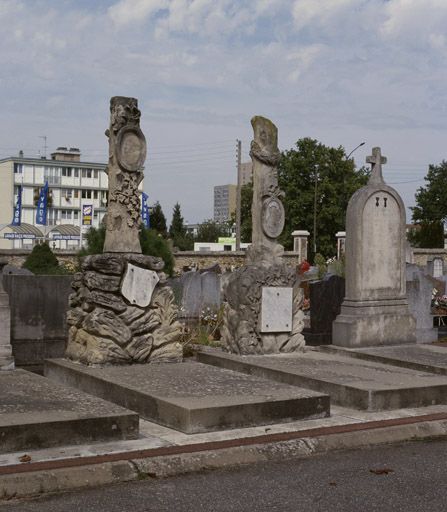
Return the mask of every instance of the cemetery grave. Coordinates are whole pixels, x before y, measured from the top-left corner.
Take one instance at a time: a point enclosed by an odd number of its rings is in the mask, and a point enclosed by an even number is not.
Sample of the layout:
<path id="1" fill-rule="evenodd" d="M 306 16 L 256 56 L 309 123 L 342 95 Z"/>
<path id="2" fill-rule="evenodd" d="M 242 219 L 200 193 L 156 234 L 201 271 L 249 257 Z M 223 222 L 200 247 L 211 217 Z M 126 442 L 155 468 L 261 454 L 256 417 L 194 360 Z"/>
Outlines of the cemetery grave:
<path id="1" fill-rule="evenodd" d="M 70 327 L 66 356 L 72 361 L 54 359 L 46 362 L 44 375 L 56 382 L 71 386 L 129 408 L 149 420 L 189 433 L 289 421 L 308 418 L 329 416 L 329 396 L 194 362 L 182 362 L 181 329 L 173 293 L 164 276 L 162 259 L 141 255 L 138 236 L 139 196 L 138 185 L 141 181 L 146 149 L 145 139 L 139 127 L 140 114 L 135 98 L 114 97 L 111 101 L 110 126 L 108 132 L 110 153 L 109 168 L 109 203 L 104 254 L 83 258 L 82 270 L 74 280 L 67 321 Z M 262 314 L 266 325 L 260 338 L 263 349 L 267 351 L 296 350 L 303 345 L 302 328 L 302 313 L 299 308 L 302 295 L 297 285 L 295 273 L 285 265 L 281 258 L 282 251 L 276 241 L 284 226 L 284 213 L 277 184 L 276 166 L 279 158 L 276 127 L 266 118 L 255 117 L 252 121 L 255 137 L 252 150 L 263 178 L 254 188 L 263 202 L 256 226 L 258 241 L 249 252 L 251 280 L 261 279 L 260 284 L 269 284 L 273 307 L 277 302 L 277 285 L 282 283 L 285 300 L 284 306 L 289 309 L 288 325 L 279 325 L 285 333 L 278 333 L 268 325 L 269 307 Z M 197 296 L 202 295 L 202 287 L 209 278 L 215 286 L 215 276 L 204 274 L 199 280 L 191 274 L 186 286 L 195 286 Z M 243 311 L 237 308 L 229 311 L 223 329 L 225 340 L 232 336 L 234 317 Z M 238 288 L 245 284 L 236 271 L 226 289 Z M 191 312 L 197 314 L 198 304 L 191 304 Z"/>
<path id="2" fill-rule="evenodd" d="M 0 335 L 0 376 L 5 398 L 0 409 L 0 434 L 5 441 L 0 450 L 5 452 L 58 445 L 117 440 L 135 440 L 139 434 L 139 418 L 189 435 L 294 422 L 298 420 L 321 421 L 330 416 L 330 403 L 370 413 L 447 404 L 447 350 L 415 344 L 435 339 L 429 308 L 425 308 L 431 282 L 418 269 L 405 267 L 404 206 L 398 194 L 383 181 L 381 148 L 375 148 L 368 160 L 373 166 L 369 184 L 355 193 L 348 206 L 346 242 L 346 282 L 334 275 L 313 288 L 313 301 L 322 303 L 320 314 L 311 318 L 311 329 L 319 344 L 334 342 L 334 347 L 317 350 L 306 349 L 303 334 L 303 293 L 297 271 L 285 263 L 278 239 L 284 226 L 283 192 L 279 189 L 277 169 L 279 161 L 276 125 L 259 115 L 252 119 L 254 138 L 251 146 L 254 174 L 253 234 L 245 265 L 226 278 L 221 298 L 219 274 L 188 272 L 173 285 L 185 304 L 185 318 L 198 317 L 204 300 L 213 306 L 223 306 L 222 345 L 226 351 L 208 348 L 199 350 L 196 360 L 182 360 L 180 313 L 171 284 L 164 274 L 162 259 L 142 255 L 138 237 L 140 186 L 147 145 L 140 127 L 140 112 L 135 98 L 115 97 L 111 99 L 109 130 L 109 197 L 104 254 L 84 257 L 81 272 L 75 276 L 67 320 L 69 328 L 66 357 L 45 361 L 45 378 L 15 369 L 6 328 Z M 0 314 L 5 326 L 9 322 L 8 295 L 0 290 Z"/>

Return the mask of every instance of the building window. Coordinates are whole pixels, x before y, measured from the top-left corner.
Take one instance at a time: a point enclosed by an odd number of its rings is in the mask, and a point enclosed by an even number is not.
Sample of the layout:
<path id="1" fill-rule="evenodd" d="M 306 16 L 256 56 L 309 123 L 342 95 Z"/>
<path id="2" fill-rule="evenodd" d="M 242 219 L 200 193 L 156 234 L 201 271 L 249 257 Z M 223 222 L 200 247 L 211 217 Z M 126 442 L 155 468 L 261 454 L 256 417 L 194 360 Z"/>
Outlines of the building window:
<path id="1" fill-rule="evenodd" d="M 92 176 L 92 169 L 82 169 L 82 178 L 91 178 Z"/>
<path id="2" fill-rule="evenodd" d="M 74 213 L 74 220 L 78 220 L 79 218 L 79 211 L 75 210 Z"/>
<path id="3" fill-rule="evenodd" d="M 83 199 L 91 199 L 92 195 L 92 191 L 90 190 L 82 190 L 82 195 L 81 195 Z"/>
<path id="4" fill-rule="evenodd" d="M 62 167 L 62 176 L 65 177 L 72 177 L 72 168 L 68 167 L 64 167 L 63 169 Z"/>
<path id="5" fill-rule="evenodd" d="M 79 198 L 79 191 L 80 190 L 76 189 L 74 191 L 74 198 L 77 199 Z"/>
<path id="6" fill-rule="evenodd" d="M 93 194 L 93 198 L 96 199 L 98 199 L 98 190 L 94 190 Z"/>
<path id="7" fill-rule="evenodd" d="M 73 195 L 73 191 L 70 189 L 62 189 L 61 192 L 62 192 L 62 196 L 67 200 L 69 200 L 71 199 Z"/>
<path id="8" fill-rule="evenodd" d="M 14 163 L 14 173 L 17 174 L 22 174 L 23 172 L 23 164 Z"/>
<path id="9" fill-rule="evenodd" d="M 74 176 L 75 178 L 79 178 L 79 170 L 78 168 L 74 168 Z"/>
<path id="10" fill-rule="evenodd" d="M 98 170 L 94 170 L 94 179 L 98 179 Z"/>
<path id="11" fill-rule="evenodd" d="M 61 219 L 64 220 L 71 220 L 72 216 L 72 212 L 69 210 L 61 210 Z"/>

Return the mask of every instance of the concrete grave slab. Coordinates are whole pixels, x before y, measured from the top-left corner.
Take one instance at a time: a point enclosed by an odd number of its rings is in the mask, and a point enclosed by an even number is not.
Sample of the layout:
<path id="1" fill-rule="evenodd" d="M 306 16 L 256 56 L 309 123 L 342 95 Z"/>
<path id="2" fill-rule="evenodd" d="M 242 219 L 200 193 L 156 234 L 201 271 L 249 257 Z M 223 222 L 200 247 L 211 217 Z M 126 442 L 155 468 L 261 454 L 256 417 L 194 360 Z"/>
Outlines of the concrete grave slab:
<path id="1" fill-rule="evenodd" d="M 86 367 L 74 364 L 66 360 L 46 360 L 45 373 L 53 381 L 76 387 L 84 391 L 114 402 L 137 412 L 144 418 L 186 433 L 195 433 L 291 421 L 299 419 L 328 417 L 330 413 L 329 397 L 323 394 L 255 377 L 194 362 L 152 364 L 148 365 L 114 366 L 99 368 Z"/>
<path id="2" fill-rule="evenodd" d="M 373 362 L 358 360 L 342 355 L 312 351 L 298 355 L 283 354 L 268 356 L 239 356 L 215 350 L 203 350 L 198 355 L 198 361 L 237 371 L 329 394 L 332 403 L 346 407 L 370 411 L 392 410 L 408 407 L 420 407 L 439 404 L 447 404 L 447 377 L 439 376 L 409 369 L 392 367 L 388 365 Z"/>
<path id="3" fill-rule="evenodd" d="M 333 346 L 321 347 L 325 352 L 330 352 L 349 357 L 376 362 L 441 375 L 447 375 L 447 347 L 428 345 L 399 345 L 401 346 L 367 348 L 363 349 L 348 349 Z"/>
<path id="4" fill-rule="evenodd" d="M 137 414 L 116 405 L 73 389 L 58 385 L 41 376 L 22 370 L 0 372 L 0 387 L 1 391 L 0 410 L 0 453 L 43 448 L 65 445 L 75 445 L 92 442 L 137 439 L 139 431 L 139 419 Z"/>

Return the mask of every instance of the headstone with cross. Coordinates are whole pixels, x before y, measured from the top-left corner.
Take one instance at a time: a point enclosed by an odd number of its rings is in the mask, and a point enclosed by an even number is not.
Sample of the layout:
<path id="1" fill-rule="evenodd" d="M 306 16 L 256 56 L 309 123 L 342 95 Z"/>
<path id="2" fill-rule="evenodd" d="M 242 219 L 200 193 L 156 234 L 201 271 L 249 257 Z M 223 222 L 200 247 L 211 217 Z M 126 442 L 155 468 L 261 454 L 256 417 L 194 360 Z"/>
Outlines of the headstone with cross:
<path id="1" fill-rule="evenodd" d="M 383 183 L 382 164 L 386 164 L 387 158 L 382 156 L 380 147 L 376 147 L 372 149 L 372 155 L 366 158 L 366 163 L 372 164 L 371 174 L 370 178 L 369 183 Z"/>
<path id="2" fill-rule="evenodd" d="M 346 293 L 340 313 L 333 324 L 333 344 L 355 348 L 356 347 L 416 342 L 415 321 L 409 312 L 406 294 L 405 255 L 405 228 L 406 220 L 404 204 L 397 191 L 385 183 L 382 173 L 382 165 L 386 163 L 386 158 L 381 155 L 381 150 L 377 146 L 366 160 L 373 168 L 367 185 L 355 193 L 349 202 L 346 219 Z"/>

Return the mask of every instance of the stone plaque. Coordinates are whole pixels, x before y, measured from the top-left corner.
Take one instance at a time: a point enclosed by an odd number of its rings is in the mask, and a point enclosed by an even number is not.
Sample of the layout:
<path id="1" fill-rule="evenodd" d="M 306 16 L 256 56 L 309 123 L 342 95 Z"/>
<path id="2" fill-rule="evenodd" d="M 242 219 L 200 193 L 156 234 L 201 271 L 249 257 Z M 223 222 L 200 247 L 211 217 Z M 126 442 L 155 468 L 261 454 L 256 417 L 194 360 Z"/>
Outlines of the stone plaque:
<path id="1" fill-rule="evenodd" d="M 262 216 L 262 227 L 265 234 L 267 236 L 274 239 L 280 236 L 284 228 L 285 218 L 284 208 L 281 201 L 276 197 L 272 196 L 263 201 L 261 218 Z"/>
<path id="2" fill-rule="evenodd" d="M 150 304 L 153 292 L 159 280 L 158 274 L 153 271 L 144 269 L 128 263 L 127 267 L 121 286 L 121 293 L 131 304 L 142 307 L 146 307 Z"/>
<path id="3" fill-rule="evenodd" d="M 132 126 L 133 127 L 122 128 L 118 134 L 118 138 L 116 148 L 116 153 L 118 164 L 124 169 L 128 171 L 137 171 L 141 169 L 146 157 L 146 141 L 144 135 L 138 127 Z"/>
<path id="4" fill-rule="evenodd" d="M 290 287 L 262 287 L 262 293 L 261 316 L 261 325 L 260 332 L 272 332 L 276 333 L 281 332 L 292 332 L 292 317 L 293 295 L 293 289 Z"/>

